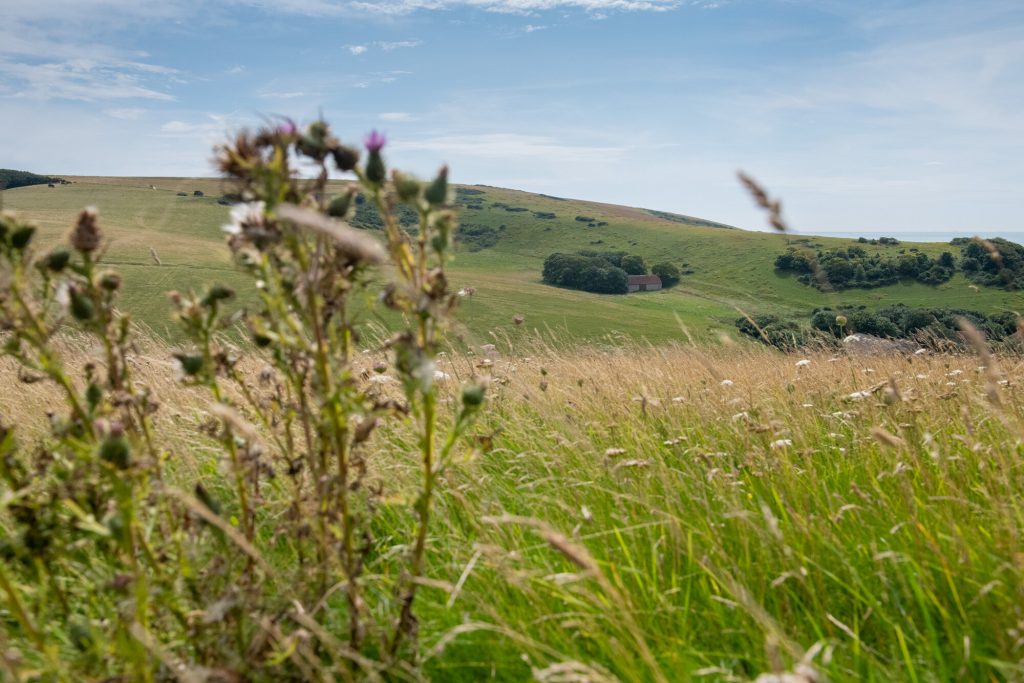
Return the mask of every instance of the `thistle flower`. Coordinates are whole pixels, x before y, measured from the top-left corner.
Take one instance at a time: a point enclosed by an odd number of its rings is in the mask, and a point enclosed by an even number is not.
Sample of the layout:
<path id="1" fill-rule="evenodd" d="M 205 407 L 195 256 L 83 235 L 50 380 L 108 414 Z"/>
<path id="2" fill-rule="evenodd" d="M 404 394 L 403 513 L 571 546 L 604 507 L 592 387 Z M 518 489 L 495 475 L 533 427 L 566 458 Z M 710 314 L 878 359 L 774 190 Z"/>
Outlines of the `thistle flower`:
<path id="1" fill-rule="evenodd" d="M 78 251 L 86 253 L 95 251 L 100 246 L 101 236 L 98 224 L 98 210 L 94 207 L 86 207 L 79 215 L 76 225 L 71 234 L 70 239 L 71 246 Z"/>
<path id="2" fill-rule="evenodd" d="M 286 119 L 278 125 L 277 129 L 279 134 L 290 137 L 296 135 L 298 131 L 296 124 L 290 119 Z"/>
<path id="3" fill-rule="evenodd" d="M 379 153 L 381 149 L 387 144 L 386 136 L 374 129 L 364 139 L 364 145 L 369 152 L 374 153 Z"/>

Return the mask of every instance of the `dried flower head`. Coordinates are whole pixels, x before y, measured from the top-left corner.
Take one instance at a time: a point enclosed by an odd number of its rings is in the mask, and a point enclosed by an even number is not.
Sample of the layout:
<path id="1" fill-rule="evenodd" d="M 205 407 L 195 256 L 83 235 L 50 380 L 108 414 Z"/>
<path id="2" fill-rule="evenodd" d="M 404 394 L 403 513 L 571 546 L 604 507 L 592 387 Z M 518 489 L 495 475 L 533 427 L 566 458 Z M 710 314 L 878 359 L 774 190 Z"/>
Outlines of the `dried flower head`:
<path id="1" fill-rule="evenodd" d="M 98 223 L 98 210 L 91 206 L 82 210 L 70 237 L 70 243 L 73 248 L 84 253 L 89 253 L 94 251 L 100 246 L 101 234 Z"/>

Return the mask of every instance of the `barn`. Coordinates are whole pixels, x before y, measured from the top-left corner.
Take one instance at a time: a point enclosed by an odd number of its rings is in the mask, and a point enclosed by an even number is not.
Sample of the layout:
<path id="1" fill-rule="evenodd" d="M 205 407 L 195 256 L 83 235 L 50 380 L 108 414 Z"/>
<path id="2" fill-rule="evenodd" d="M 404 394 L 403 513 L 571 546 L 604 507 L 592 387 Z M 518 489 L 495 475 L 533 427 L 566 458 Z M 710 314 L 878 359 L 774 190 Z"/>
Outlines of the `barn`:
<path id="1" fill-rule="evenodd" d="M 629 292 L 646 291 L 655 291 L 662 289 L 662 283 L 660 277 L 656 275 L 628 275 L 627 287 Z"/>

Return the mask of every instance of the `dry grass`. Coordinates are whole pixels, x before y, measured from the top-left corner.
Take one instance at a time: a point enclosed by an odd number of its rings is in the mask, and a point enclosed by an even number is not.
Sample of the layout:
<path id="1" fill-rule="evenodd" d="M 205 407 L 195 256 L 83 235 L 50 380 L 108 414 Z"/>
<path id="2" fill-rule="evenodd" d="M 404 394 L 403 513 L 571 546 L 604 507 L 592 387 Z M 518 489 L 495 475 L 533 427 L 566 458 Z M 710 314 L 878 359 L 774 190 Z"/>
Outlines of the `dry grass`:
<path id="1" fill-rule="evenodd" d="M 836 681 L 1017 680 L 1024 676 L 1024 515 L 1021 511 L 1024 400 L 1018 380 L 1024 367 L 1020 358 L 999 358 L 999 375 L 972 356 L 853 357 L 827 354 L 784 355 L 753 346 L 712 349 L 686 347 L 572 348 L 534 344 L 505 353 L 487 350 L 444 357 L 445 400 L 454 404 L 459 384 L 473 377 L 490 377 L 489 406 L 471 443 L 444 474 L 419 612 L 426 673 L 438 680 L 692 680 L 748 680 L 763 672 L 791 670 Z M 218 470 L 195 427 L 206 419 L 206 399 L 177 382 L 169 347 L 146 340 L 136 375 L 161 397 L 157 426 L 184 483 L 217 480 Z M 410 431 L 399 425 L 378 430 L 369 460 L 387 491 L 375 535 L 384 546 L 412 523 L 402 495 L 417 473 Z M 5 419 L 41 433 L 54 395 L 45 384 L 19 384 L 11 365 L 1 371 L 13 390 L 0 399 Z M 370 352 L 359 357 L 361 381 L 369 382 L 382 355 Z M 247 359 L 244 370 L 258 393 L 261 363 Z M 67 340 L 67 352 L 82 356 L 76 340 Z M 383 393 L 393 391 L 394 382 L 373 382 Z"/>

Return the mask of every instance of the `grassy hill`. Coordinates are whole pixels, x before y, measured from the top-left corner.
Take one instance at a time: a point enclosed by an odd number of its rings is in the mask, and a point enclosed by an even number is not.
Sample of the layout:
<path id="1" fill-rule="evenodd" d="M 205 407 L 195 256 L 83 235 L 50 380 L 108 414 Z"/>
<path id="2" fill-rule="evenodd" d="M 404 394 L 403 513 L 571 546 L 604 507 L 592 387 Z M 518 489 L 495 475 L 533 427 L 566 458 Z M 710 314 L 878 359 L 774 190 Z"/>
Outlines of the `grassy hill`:
<path id="1" fill-rule="evenodd" d="M 512 316 L 524 315 L 526 329 L 555 329 L 565 337 L 586 340 L 623 335 L 659 342 L 681 338 L 680 321 L 695 338 L 712 339 L 723 333 L 735 335 L 733 321 L 741 311 L 804 317 L 817 306 L 878 308 L 893 304 L 966 308 L 989 312 L 1020 309 L 1020 293 L 974 287 L 960 274 L 940 286 L 907 283 L 875 289 L 823 293 L 773 269 L 774 258 L 790 244 L 803 238 L 816 249 L 853 244 L 847 238 L 801 237 L 745 231 L 697 218 L 643 209 L 552 197 L 501 188 L 472 186 L 455 193 L 463 224 L 489 230 L 498 241 L 477 251 L 464 245 L 453 268 L 456 284 L 477 290 L 463 305 L 469 341 L 487 341 L 491 334 L 520 334 Z M 111 243 L 108 257 L 126 275 L 126 304 L 137 318 L 164 333 L 169 327 L 165 291 L 222 282 L 244 291 L 249 284 L 235 273 L 219 229 L 229 209 L 216 200 L 229 189 L 219 179 L 84 177 L 69 177 L 70 185 L 21 187 L 3 192 L 3 206 L 39 223 L 43 244 L 62 240 L 77 211 L 85 205 L 97 205 Z M 540 281 L 541 264 L 549 253 L 582 249 L 622 250 L 641 255 L 650 263 L 669 261 L 691 272 L 674 289 L 616 297 L 550 287 Z M 859 245 L 895 255 L 902 249 L 916 248 L 931 255 L 957 250 L 945 243 L 903 243 L 897 246 Z"/>

